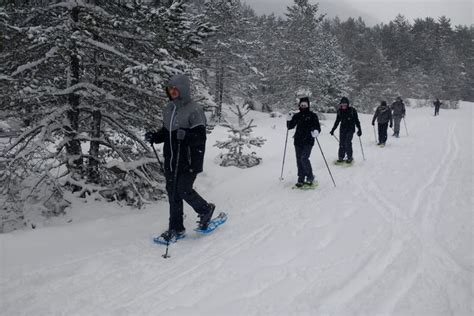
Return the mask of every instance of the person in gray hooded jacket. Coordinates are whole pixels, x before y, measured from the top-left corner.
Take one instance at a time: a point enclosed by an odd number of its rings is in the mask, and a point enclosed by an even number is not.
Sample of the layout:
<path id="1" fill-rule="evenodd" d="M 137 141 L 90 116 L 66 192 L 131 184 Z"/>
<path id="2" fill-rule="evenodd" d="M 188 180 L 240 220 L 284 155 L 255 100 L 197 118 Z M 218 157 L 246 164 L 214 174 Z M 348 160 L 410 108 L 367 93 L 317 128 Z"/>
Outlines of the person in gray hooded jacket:
<path id="1" fill-rule="evenodd" d="M 378 127 L 379 143 L 376 145 L 385 145 L 385 143 L 387 139 L 387 132 L 388 126 L 390 123 L 390 128 L 392 128 L 393 123 L 391 111 L 386 102 L 387 101 L 381 101 L 381 103 L 377 108 L 374 114 L 372 121 L 372 125 L 375 125 L 375 121 L 376 119 L 378 123 Z"/>
<path id="2" fill-rule="evenodd" d="M 163 112 L 163 127 L 157 132 L 147 132 L 144 139 L 152 143 L 164 143 L 164 171 L 166 179 L 166 189 L 168 194 L 170 207 L 169 229 L 160 236 L 169 241 L 175 241 L 185 236 L 185 228 L 183 222 L 183 199 L 198 213 L 199 221 L 199 229 L 206 230 L 214 212 L 215 205 L 206 201 L 192 188 L 198 173 L 203 172 L 203 167 L 206 139 L 206 118 L 202 107 L 191 99 L 191 87 L 189 78 L 184 75 L 174 75 L 166 86 L 166 92 L 170 100 Z M 176 160 L 179 155 L 179 161 Z"/>

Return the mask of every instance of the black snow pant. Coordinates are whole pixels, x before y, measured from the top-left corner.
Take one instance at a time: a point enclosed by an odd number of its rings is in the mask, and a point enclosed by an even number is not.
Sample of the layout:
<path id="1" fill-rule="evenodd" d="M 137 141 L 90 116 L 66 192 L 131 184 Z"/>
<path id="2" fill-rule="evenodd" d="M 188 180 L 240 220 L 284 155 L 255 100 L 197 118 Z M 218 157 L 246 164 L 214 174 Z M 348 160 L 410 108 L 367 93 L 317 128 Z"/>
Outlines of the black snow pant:
<path id="1" fill-rule="evenodd" d="M 301 146 L 299 145 L 295 145 L 296 158 L 297 162 L 298 176 L 298 183 L 302 183 L 305 182 L 305 177 L 307 182 L 313 182 L 314 178 L 313 172 L 312 171 L 312 167 L 309 158 L 311 154 L 312 149 L 313 145 L 305 145 Z"/>
<path id="2" fill-rule="evenodd" d="M 439 111 L 440 107 L 439 106 L 435 106 L 435 111 L 434 115 L 436 116 L 439 115 Z"/>
<path id="3" fill-rule="evenodd" d="M 339 147 L 338 156 L 339 160 L 342 160 L 347 154 L 347 159 L 352 159 L 353 157 L 352 141 L 354 133 L 355 132 L 351 130 L 349 131 L 340 131 Z"/>
<path id="4" fill-rule="evenodd" d="M 172 175 L 167 176 L 166 187 L 168 195 L 170 207 L 169 229 L 180 231 L 185 229 L 183 222 L 183 200 L 187 202 L 198 214 L 206 214 L 210 209 L 209 204 L 192 188 L 197 175 L 193 173 L 183 173 L 177 175 L 176 195 L 173 197 L 173 183 L 174 178 Z"/>
<path id="5" fill-rule="evenodd" d="M 379 143 L 385 144 L 387 139 L 388 122 L 386 123 L 378 123 L 378 127 Z"/>

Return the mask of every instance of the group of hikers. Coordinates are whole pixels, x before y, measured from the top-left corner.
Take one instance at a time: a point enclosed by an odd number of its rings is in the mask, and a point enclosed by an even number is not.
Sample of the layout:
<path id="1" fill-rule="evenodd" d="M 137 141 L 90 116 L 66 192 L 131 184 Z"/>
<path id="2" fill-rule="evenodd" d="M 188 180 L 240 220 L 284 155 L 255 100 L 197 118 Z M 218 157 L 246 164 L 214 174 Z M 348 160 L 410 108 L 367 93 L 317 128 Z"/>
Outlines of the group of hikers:
<path id="1" fill-rule="evenodd" d="M 187 202 L 199 216 L 198 229 L 206 230 L 212 218 L 216 206 L 208 202 L 192 188 L 198 173 L 203 172 L 203 166 L 206 143 L 206 117 L 202 107 L 192 100 L 190 80 L 186 75 L 174 75 L 166 86 L 166 91 L 169 101 L 163 112 L 163 127 L 157 132 L 147 132 L 144 139 L 151 143 L 164 143 L 163 151 L 164 159 L 164 172 L 170 208 L 169 227 L 160 237 L 167 241 L 173 242 L 185 236 L 185 228 L 183 222 L 183 201 Z M 308 97 L 299 98 L 298 113 L 290 112 L 287 117 L 287 130 L 295 128 L 294 141 L 297 164 L 298 176 L 296 187 L 313 185 L 315 179 L 309 158 L 315 142 L 321 132 L 321 128 L 317 114 L 310 109 L 310 101 Z M 352 139 L 357 127 L 357 136 L 362 136 L 362 131 L 356 108 L 351 107 L 348 97 L 344 97 L 340 100 L 335 122 L 330 132 L 333 136 L 339 125 L 339 146 L 337 163 L 345 163 L 349 164 L 353 162 Z M 402 100 L 399 96 L 394 103 L 389 107 L 385 101 L 381 101 L 374 114 L 371 125 L 377 120 L 379 136 L 379 146 L 386 143 L 388 126 L 393 127 L 395 137 L 399 137 L 401 119 L 405 117 L 406 111 Z M 437 99 L 438 105 L 438 113 L 440 103 Z"/>
<path id="2" fill-rule="evenodd" d="M 311 111 L 309 105 L 309 99 L 306 97 L 299 99 L 299 112 L 295 114 L 289 112 L 287 118 L 287 129 L 297 128 L 294 135 L 294 143 L 297 163 L 298 177 L 295 187 L 312 186 L 314 181 L 311 164 L 309 158 L 316 139 L 321 131 L 317 114 Z M 350 100 L 346 97 L 342 97 L 337 112 L 336 119 L 330 133 L 333 137 L 335 131 L 339 125 L 339 144 L 337 164 L 344 163 L 351 164 L 353 160 L 352 140 L 357 127 L 357 137 L 362 136 L 362 131 L 356 108 L 350 106 Z M 406 111 L 405 106 L 401 98 L 397 97 L 396 101 L 389 107 L 386 101 L 381 101 L 374 114 L 371 125 L 375 125 L 377 119 L 379 140 L 378 145 L 384 146 L 387 139 L 387 132 L 389 125 L 394 131 L 393 136 L 399 137 L 401 120 L 405 117 Z"/>

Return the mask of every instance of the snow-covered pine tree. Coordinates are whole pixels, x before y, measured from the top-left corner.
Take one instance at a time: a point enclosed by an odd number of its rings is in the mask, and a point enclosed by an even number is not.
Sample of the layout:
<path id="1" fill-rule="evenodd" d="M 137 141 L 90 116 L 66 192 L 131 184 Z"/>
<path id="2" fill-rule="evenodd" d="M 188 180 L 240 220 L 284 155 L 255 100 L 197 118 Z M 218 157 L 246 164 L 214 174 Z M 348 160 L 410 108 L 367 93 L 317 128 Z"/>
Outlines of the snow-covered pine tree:
<path id="1" fill-rule="evenodd" d="M 253 146 L 260 147 L 267 141 L 261 137 L 255 137 L 251 135 L 255 126 L 256 125 L 252 125 L 253 120 L 247 122 L 244 117 L 251 110 L 246 106 L 236 105 L 235 109 L 230 110 L 236 115 L 238 122 L 236 125 L 226 120 L 225 123 L 220 124 L 228 129 L 229 133 L 228 140 L 224 141 L 216 141 L 215 146 L 221 149 L 225 149 L 229 152 L 220 155 L 219 158 L 221 166 L 235 166 L 241 168 L 249 168 L 259 164 L 262 159 L 256 156 L 255 152 L 247 153 L 243 152 L 245 147 L 250 148 Z"/>
<path id="2" fill-rule="evenodd" d="M 279 96 L 275 101 L 280 108 L 292 108 L 295 103 L 295 92 L 301 90 L 310 91 L 314 97 L 316 106 L 319 111 L 327 111 L 340 96 L 347 93 L 349 80 L 351 72 L 350 66 L 346 63 L 345 58 L 336 41 L 331 34 L 323 30 L 321 25 L 324 15 L 318 15 L 318 5 L 310 4 L 308 0 L 294 0 L 294 4 L 288 7 L 286 19 L 283 23 L 282 39 L 279 49 L 280 56 L 279 61 L 267 75 L 271 77 L 272 88 Z"/>
<path id="3" fill-rule="evenodd" d="M 200 65 L 204 72 L 206 82 L 212 89 L 216 106 L 215 112 L 213 118 L 219 121 L 221 120 L 222 106 L 224 102 L 233 103 L 232 98 L 237 96 L 245 97 L 249 91 L 255 88 L 255 85 L 249 77 L 258 75 L 255 70 L 251 56 L 256 43 L 252 39 L 252 30 L 254 14 L 252 10 L 248 7 L 243 5 L 239 0 L 209 0 L 204 3 L 205 10 L 204 17 L 211 25 L 215 25 L 217 28 L 216 34 L 206 43 L 204 48 L 205 52 L 201 60 Z"/>
<path id="4" fill-rule="evenodd" d="M 200 53 L 198 46 L 208 34 L 206 25 L 192 20 L 183 12 L 184 1 L 174 1 L 170 7 L 152 8 L 134 1 L 96 1 L 70 0 L 66 1 L 43 1 L 43 5 L 8 6 L 4 13 L 9 17 L 9 24 L 2 23 L 2 30 L 6 27 L 11 30 L 1 52 L 0 89 L 9 93 L 3 95 L 0 104 L 9 116 L 26 118 L 31 122 L 21 136 L 1 154 L 1 163 L 7 167 L 1 170 L 0 179 L 16 174 L 19 188 L 11 188 L 11 192 L 30 192 L 22 195 L 22 202 L 34 196 L 42 206 L 54 196 L 58 205 L 64 205 L 63 189 L 71 190 L 78 196 L 100 192 L 109 199 L 125 198 L 128 203 L 140 206 L 144 198 L 162 192 L 156 185 L 159 178 L 158 169 L 153 163 L 155 159 L 139 134 L 144 130 L 155 126 L 160 117 L 164 99 L 163 84 L 170 75 L 180 72 L 189 72 L 194 67 L 188 59 Z M 3 190 L 10 190 L 8 182 L 2 181 Z M 50 193 L 43 192 L 47 186 Z"/>

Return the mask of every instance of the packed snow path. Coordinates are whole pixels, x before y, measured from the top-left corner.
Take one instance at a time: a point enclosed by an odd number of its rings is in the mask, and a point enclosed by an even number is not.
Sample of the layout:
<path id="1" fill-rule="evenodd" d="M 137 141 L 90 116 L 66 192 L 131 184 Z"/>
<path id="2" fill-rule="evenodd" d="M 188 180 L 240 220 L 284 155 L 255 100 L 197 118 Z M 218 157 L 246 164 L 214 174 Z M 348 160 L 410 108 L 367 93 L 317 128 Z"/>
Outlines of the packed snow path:
<path id="1" fill-rule="evenodd" d="M 268 138 L 266 145 L 257 151 L 264 161 L 260 166 L 249 169 L 221 168 L 213 161 L 219 152 L 213 145 L 216 139 L 226 139 L 226 130 L 219 127 L 209 136 L 204 173 L 197 178 L 196 189 L 230 216 L 228 222 L 212 235 L 201 237 L 192 232 L 197 217 L 189 208 L 185 209 L 188 238 L 170 247 L 171 258 L 163 260 L 164 247 L 151 244 L 151 237 L 167 227 L 167 204 L 151 205 L 144 211 L 125 212 L 113 210 L 116 206 L 92 201 L 72 207 L 69 216 L 88 213 L 90 218 L 74 218 L 73 223 L 1 235 L 0 310 L 2 315 L 357 315 L 468 315 L 473 313 L 473 216 L 472 103 L 463 103 L 460 110 L 441 110 L 440 116 L 433 117 L 432 108 L 407 109 L 408 137 L 402 122 L 401 138 L 389 137 L 386 148 L 376 147 L 369 115 L 361 115 L 366 162 L 362 159 L 358 137 L 353 139 L 355 166 L 347 168 L 333 165 L 338 144 L 328 133 L 334 121 L 333 114 L 323 121 L 323 132 L 319 139 L 337 184 L 335 189 L 316 145 L 310 160 L 320 185 L 316 191 L 291 190 L 296 178 L 294 147 L 289 139 L 283 182 L 279 180 L 286 129 L 284 117 L 271 118 L 261 113 L 253 113 L 257 126 L 255 135 Z"/>

